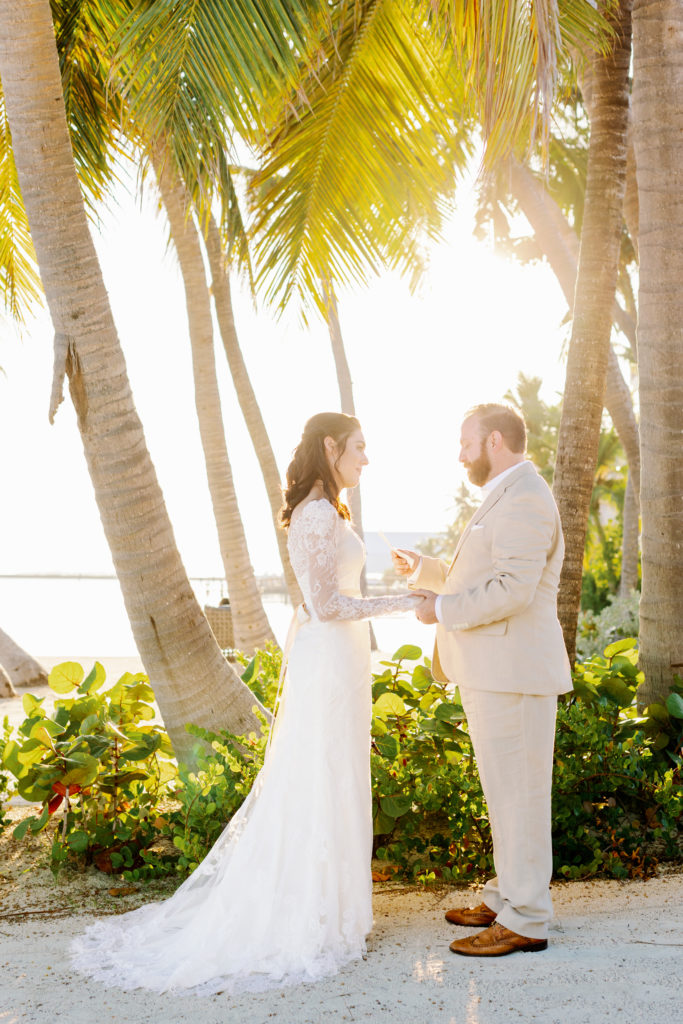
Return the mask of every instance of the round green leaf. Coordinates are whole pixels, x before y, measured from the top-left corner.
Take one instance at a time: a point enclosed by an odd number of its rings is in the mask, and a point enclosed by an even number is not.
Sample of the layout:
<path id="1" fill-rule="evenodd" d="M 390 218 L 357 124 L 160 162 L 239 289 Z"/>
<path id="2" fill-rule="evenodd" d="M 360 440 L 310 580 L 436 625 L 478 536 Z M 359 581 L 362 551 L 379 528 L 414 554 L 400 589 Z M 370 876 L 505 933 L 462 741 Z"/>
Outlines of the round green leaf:
<path id="1" fill-rule="evenodd" d="M 614 642 L 606 647 L 604 651 L 605 657 L 609 659 L 622 652 L 636 648 L 638 642 L 636 638 L 624 638 Z"/>
<path id="2" fill-rule="evenodd" d="M 451 722 L 462 719 L 463 715 L 463 709 L 458 705 L 446 702 L 442 702 L 435 707 L 434 712 L 434 716 L 439 720 L 446 722 Z"/>
<path id="3" fill-rule="evenodd" d="M 433 681 L 433 677 L 431 671 L 424 665 L 420 664 L 415 667 L 412 674 L 412 683 L 415 688 L 420 691 L 424 691 L 430 687 Z"/>
<path id="4" fill-rule="evenodd" d="M 418 661 L 422 655 L 421 649 L 415 645 L 411 645 L 407 644 L 402 646 L 393 654 L 392 659 L 394 661 L 405 660 Z"/>
<path id="5" fill-rule="evenodd" d="M 683 718 L 683 697 L 677 693 L 671 693 L 666 700 L 666 709 L 668 710 L 669 714 L 676 718 Z"/>
<path id="6" fill-rule="evenodd" d="M 80 830 L 76 830 L 68 835 L 66 841 L 71 850 L 77 853 L 83 853 L 88 849 L 89 839 L 87 832 Z"/>
<path id="7" fill-rule="evenodd" d="M 396 795 L 380 798 L 380 806 L 382 811 L 391 818 L 395 819 L 406 813 L 412 807 L 412 800 L 406 796 L 400 795 Z"/>
<path id="8" fill-rule="evenodd" d="M 81 665 L 75 662 L 64 662 L 54 667 L 49 674 L 48 681 L 51 688 L 56 692 L 60 694 L 65 694 L 70 692 L 81 684 L 84 677 L 84 671 Z"/>
<path id="9" fill-rule="evenodd" d="M 22 706 L 27 717 L 43 717 L 47 713 L 41 708 L 44 698 L 38 699 L 33 694 L 25 693 L 22 698 Z"/>
<path id="10" fill-rule="evenodd" d="M 79 687 L 79 693 L 83 694 L 96 691 L 106 681 L 106 673 L 104 667 L 98 662 L 96 662 L 88 675 Z"/>
<path id="11" fill-rule="evenodd" d="M 395 715 L 401 715 L 405 713 L 406 709 L 405 705 L 402 699 L 395 693 L 388 692 L 380 695 L 375 703 L 373 707 L 373 712 L 378 715 L 385 716 L 390 714 Z"/>
<path id="12" fill-rule="evenodd" d="M 399 744 L 393 735 L 386 735 L 385 736 L 377 738 L 375 742 L 379 753 L 384 757 L 392 760 L 397 756 L 399 749 Z"/>
<path id="13" fill-rule="evenodd" d="M 375 835 L 380 834 L 385 834 L 389 833 L 393 830 L 395 823 L 395 819 L 384 813 L 380 810 L 375 815 L 373 822 L 373 831 Z"/>

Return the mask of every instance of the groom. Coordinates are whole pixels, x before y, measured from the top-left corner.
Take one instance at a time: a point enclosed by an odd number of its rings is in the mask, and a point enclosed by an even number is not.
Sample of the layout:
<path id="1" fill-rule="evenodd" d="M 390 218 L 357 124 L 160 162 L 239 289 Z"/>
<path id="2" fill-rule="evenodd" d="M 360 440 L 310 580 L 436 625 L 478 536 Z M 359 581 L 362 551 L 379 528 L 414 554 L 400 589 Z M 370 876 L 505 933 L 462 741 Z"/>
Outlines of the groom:
<path id="1" fill-rule="evenodd" d="M 452 952 L 468 956 L 496 956 L 547 949 L 548 921 L 553 917 L 549 886 L 552 870 L 551 827 L 551 783 L 557 695 L 571 689 L 570 669 L 555 605 L 564 549 L 559 514 L 548 486 L 525 456 L 526 432 L 524 421 L 515 411 L 503 405 L 484 404 L 469 411 L 461 427 L 460 456 L 471 482 L 484 489 L 484 500 L 462 534 L 450 566 L 440 560 L 406 551 L 410 559 L 394 555 L 395 567 L 426 599 L 416 612 L 419 621 L 438 624 L 432 669 L 437 679 L 458 684 L 490 817 L 496 876 L 487 882 L 479 907 L 453 909 L 445 915 L 449 922 L 466 927 L 485 926 L 485 930 L 451 943 Z"/>

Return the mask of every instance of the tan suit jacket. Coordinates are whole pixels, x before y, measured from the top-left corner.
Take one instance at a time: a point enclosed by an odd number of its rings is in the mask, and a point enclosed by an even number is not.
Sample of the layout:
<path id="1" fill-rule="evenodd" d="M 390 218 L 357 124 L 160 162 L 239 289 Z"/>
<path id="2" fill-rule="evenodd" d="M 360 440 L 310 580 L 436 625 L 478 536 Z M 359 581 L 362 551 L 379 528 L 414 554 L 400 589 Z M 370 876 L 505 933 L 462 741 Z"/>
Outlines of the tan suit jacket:
<path id="1" fill-rule="evenodd" d="M 437 625 L 433 667 L 435 678 L 482 690 L 551 695 L 572 690 L 570 669 L 556 607 L 560 572 L 564 554 L 564 544 L 558 511 L 549 488 L 530 462 L 525 462 L 506 476 L 487 496 L 463 532 L 450 567 L 440 559 L 423 557 L 414 583 L 443 595 L 440 612 L 444 624 Z"/>

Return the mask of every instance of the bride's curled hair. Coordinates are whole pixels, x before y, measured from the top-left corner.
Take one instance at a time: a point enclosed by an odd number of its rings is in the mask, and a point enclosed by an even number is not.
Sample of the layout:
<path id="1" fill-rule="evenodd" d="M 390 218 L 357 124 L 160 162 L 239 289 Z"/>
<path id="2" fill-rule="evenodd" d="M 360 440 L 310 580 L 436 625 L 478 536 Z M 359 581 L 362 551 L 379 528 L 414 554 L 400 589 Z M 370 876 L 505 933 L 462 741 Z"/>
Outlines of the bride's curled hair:
<path id="1" fill-rule="evenodd" d="M 360 423 L 355 417 L 342 413 L 323 412 L 315 415 L 306 422 L 301 439 L 294 452 L 286 473 L 286 486 L 284 490 L 284 502 L 279 514 L 280 525 L 287 530 L 294 509 L 310 492 L 316 482 L 320 480 L 325 495 L 343 518 L 350 519 L 350 513 L 346 505 L 339 500 L 339 491 L 326 455 L 324 441 L 326 437 L 332 437 L 338 448 L 338 459 L 343 453 L 349 436 L 360 428 Z"/>

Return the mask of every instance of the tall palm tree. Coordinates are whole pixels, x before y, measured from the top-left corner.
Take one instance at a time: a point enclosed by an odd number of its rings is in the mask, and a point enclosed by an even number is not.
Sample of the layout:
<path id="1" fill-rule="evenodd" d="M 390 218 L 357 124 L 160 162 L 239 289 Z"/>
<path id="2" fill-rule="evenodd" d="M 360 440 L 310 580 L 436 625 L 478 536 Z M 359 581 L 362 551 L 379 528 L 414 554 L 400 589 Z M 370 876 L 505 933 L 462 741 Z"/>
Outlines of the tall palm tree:
<path id="1" fill-rule="evenodd" d="M 251 382 L 241 348 L 235 322 L 229 273 L 228 258 L 221 240 L 220 229 L 212 213 L 207 219 L 205 244 L 211 275 L 211 288 L 222 341 L 238 399 L 262 473 L 271 510 L 287 591 L 292 605 L 297 606 L 303 598 L 290 561 L 287 546 L 286 534 L 279 526 L 279 511 L 282 504 L 281 480 L 271 442 Z"/>
<path id="2" fill-rule="evenodd" d="M 524 165 L 513 159 L 510 168 L 510 187 L 529 223 L 541 248 L 556 276 L 571 310 L 574 302 L 579 252 L 579 241 L 574 230 L 568 223 L 561 209 L 540 180 Z M 607 365 L 604 404 L 616 429 L 625 451 L 629 466 L 629 477 L 625 505 L 620 592 L 626 594 L 638 585 L 638 558 L 640 458 L 640 438 L 630 390 L 623 376 L 614 349 L 610 346 Z M 635 348 L 635 325 L 626 311 L 615 301 L 614 317 Z"/>
<path id="3" fill-rule="evenodd" d="M 641 425 L 642 598 L 640 608 L 640 663 L 646 678 L 638 693 L 642 703 L 665 699 L 675 675 L 683 675 L 683 541 L 683 455 L 683 311 L 681 305 L 681 283 L 683 276 L 683 151 L 681 76 L 683 61 L 683 11 L 679 0 L 634 0 L 634 40 L 633 133 L 639 194 L 639 314 L 638 337 Z"/>
<path id="4" fill-rule="evenodd" d="M 181 562 L 130 389 L 125 364 L 86 217 L 67 126 L 51 10 L 48 0 L 6 0 L 2 7 L 0 39 L 0 73 L 12 136 L 14 157 L 46 298 L 56 333 L 56 378 L 66 374 L 95 494 L 136 643 L 155 689 L 164 721 L 179 758 L 191 757 L 193 746 L 184 728 L 186 721 L 239 733 L 259 727 L 253 709 L 257 702 L 222 656 L 194 595 Z"/>
<path id="5" fill-rule="evenodd" d="M 230 597 L 236 647 L 251 655 L 257 647 L 276 641 L 265 612 L 248 551 L 247 541 L 237 499 L 226 441 L 216 369 L 211 303 L 199 235 L 193 216 L 188 194 L 174 167 L 170 149 L 166 147 L 153 151 L 152 162 L 184 283 L 192 356 L 196 408 L 219 544 Z"/>
<path id="6" fill-rule="evenodd" d="M 622 225 L 629 113 L 629 69 L 631 49 L 631 0 L 621 0 L 615 11 L 615 43 L 610 53 L 593 59 L 594 117 L 591 126 L 586 185 L 586 194 L 566 382 L 553 488 L 563 525 L 566 547 L 558 601 L 558 612 L 570 660 L 574 661 L 577 623 L 580 606 L 584 549 L 602 415 Z"/>

